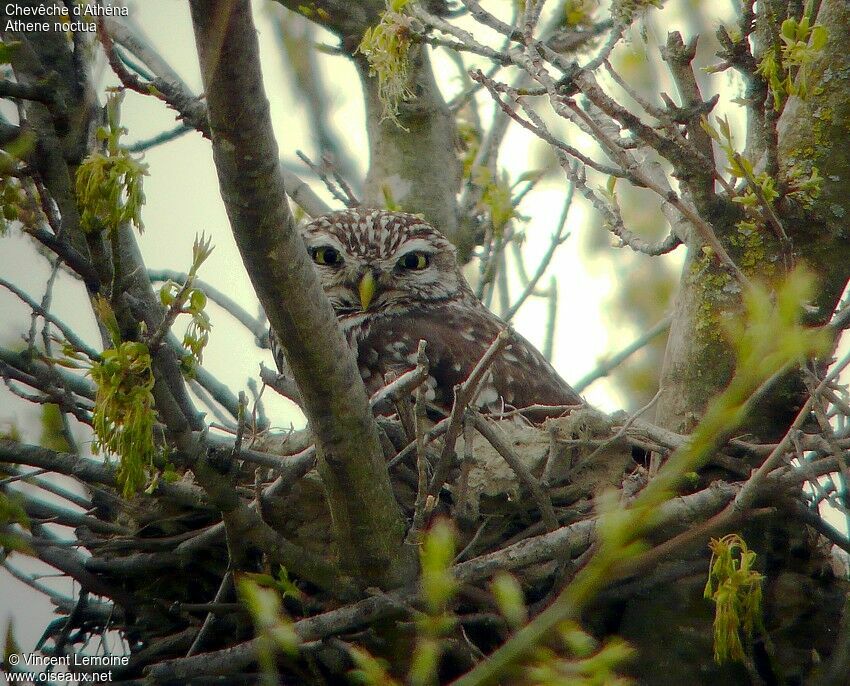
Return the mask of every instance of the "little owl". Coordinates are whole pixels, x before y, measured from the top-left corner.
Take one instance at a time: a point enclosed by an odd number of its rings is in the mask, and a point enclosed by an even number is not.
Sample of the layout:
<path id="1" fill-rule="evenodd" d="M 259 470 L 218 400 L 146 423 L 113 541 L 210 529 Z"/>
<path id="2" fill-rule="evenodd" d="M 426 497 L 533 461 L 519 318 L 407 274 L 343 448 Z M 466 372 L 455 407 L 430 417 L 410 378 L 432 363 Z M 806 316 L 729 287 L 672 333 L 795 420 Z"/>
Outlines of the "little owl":
<path id="1" fill-rule="evenodd" d="M 416 367 L 418 341 L 425 339 L 430 374 L 426 387 L 426 399 L 446 412 L 452 407 L 454 386 L 464 380 L 506 324 L 476 298 L 458 266 L 454 247 L 443 234 L 422 219 L 406 213 L 357 208 L 335 212 L 315 219 L 301 230 L 324 289 L 351 348 L 355 353 L 360 373 L 370 395 L 385 385 L 386 380 Z M 488 412 L 500 412 L 536 405 L 580 405 L 581 399 L 532 345 L 515 332 L 504 349 L 498 354 L 484 379 L 475 405 Z M 271 335 L 272 350 L 281 373 L 289 373 L 281 348 Z"/>

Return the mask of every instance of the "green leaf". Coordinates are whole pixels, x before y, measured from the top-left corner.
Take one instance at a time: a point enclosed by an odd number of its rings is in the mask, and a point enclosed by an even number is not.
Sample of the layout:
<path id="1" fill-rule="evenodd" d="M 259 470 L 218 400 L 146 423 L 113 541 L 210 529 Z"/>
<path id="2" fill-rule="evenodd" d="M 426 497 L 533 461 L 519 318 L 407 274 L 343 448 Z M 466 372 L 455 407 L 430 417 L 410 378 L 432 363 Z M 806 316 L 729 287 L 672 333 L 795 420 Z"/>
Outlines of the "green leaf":
<path id="1" fill-rule="evenodd" d="M 167 307 L 171 305 L 174 301 L 178 291 L 179 291 L 179 286 L 173 281 L 169 280 L 162 285 L 159 292 L 160 300 L 161 304 Z"/>
<path id="2" fill-rule="evenodd" d="M 712 539 L 709 544 L 712 554 L 709 574 L 703 596 L 715 603 L 714 640 L 715 661 L 720 664 L 729 660 L 744 661 L 745 655 L 742 638 L 751 639 L 755 629 L 761 627 L 762 575 L 754 569 L 756 554 L 747 548 L 747 544 L 738 534 L 730 534 L 720 539 Z"/>
<path id="3" fill-rule="evenodd" d="M 390 676 L 387 661 L 373 657 L 368 651 L 353 645 L 349 647 L 349 654 L 355 664 L 356 668 L 348 674 L 355 682 L 369 686 L 400 686 L 399 682 Z"/>
<path id="4" fill-rule="evenodd" d="M 458 584 L 449 570 L 455 554 L 455 534 L 450 522 L 444 519 L 438 519 L 425 535 L 420 553 L 422 573 L 421 578 L 422 593 L 425 600 L 432 612 L 438 613 L 453 596 Z"/>
<path id="5" fill-rule="evenodd" d="M 0 491 L 0 554 L 14 551 L 33 556 L 34 552 L 22 537 L 14 532 L 14 524 L 28 530 L 30 526 L 30 521 L 22 505 L 16 497 L 12 497 Z"/>
<path id="6" fill-rule="evenodd" d="M 101 361 L 92 363 L 89 373 L 97 387 L 92 423 L 95 435 L 94 449 L 119 457 L 120 462 L 117 479 L 125 497 L 130 497 L 144 488 L 149 476 L 155 473 L 155 459 L 158 453 L 154 440 L 153 431 L 156 420 L 152 390 L 154 382 L 150 352 L 144 343 L 127 341 L 103 352 Z"/>
<path id="7" fill-rule="evenodd" d="M 408 678 L 408 683 L 412 686 L 430 686 L 437 681 L 435 679 L 440 658 L 442 652 L 439 639 L 431 638 L 420 638 L 417 642 L 414 651 Z"/>
<path id="8" fill-rule="evenodd" d="M 804 16 L 799 22 L 796 29 L 794 37 L 797 41 L 801 42 L 805 41 L 808 37 L 810 32 L 809 25 L 810 25 L 808 16 Z"/>
<path id="9" fill-rule="evenodd" d="M 195 311 L 199 311 L 203 310 L 207 302 L 207 298 L 204 292 L 199 289 L 193 289 L 190 294 L 189 300 L 191 309 Z"/>
<path id="10" fill-rule="evenodd" d="M 212 253 L 215 247 L 211 245 L 212 237 L 206 237 L 203 233 L 196 236 L 193 244 L 193 257 L 192 266 L 189 273 L 194 276 L 200 267 Z"/>
<path id="11" fill-rule="evenodd" d="M 506 572 L 499 572 L 495 577 L 491 585 L 491 591 L 502 614 L 510 626 L 516 629 L 524 625 L 528 620 L 528 613 L 522 588 L 514 576 Z"/>
<path id="12" fill-rule="evenodd" d="M 10 615 L 7 621 L 4 644 L 3 657 L 3 663 L 4 667 L 9 664 L 8 658 L 12 655 L 20 655 L 22 652 L 21 648 L 15 639 L 13 621 Z"/>
<path id="13" fill-rule="evenodd" d="M 289 597 L 299 600 L 303 599 L 304 595 L 302 591 L 296 586 L 294 582 L 290 579 L 288 571 L 283 565 L 280 565 L 278 571 L 276 583 L 277 588 L 280 590 L 284 598 Z"/>
<path id="14" fill-rule="evenodd" d="M 812 30 L 810 41 L 810 46 L 813 51 L 820 51 L 825 47 L 828 41 L 828 31 L 826 27 L 818 25 L 816 25 Z"/>
<path id="15" fill-rule="evenodd" d="M 247 575 L 239 574 L 236 580 L 237 592 L 242 603 L 247 608 L 253 619 L 258 638 L 263 639 L 264 646 L 263 650 L 271 653 L 273 649 L 278 649 L 290 655 L 297 653 L 300 640 L 292 627 L 292 621 L 283 613 L 280 596 L 274 589 L 264 587 L 258 584 Z"/>
<path id="16" fill-rule="evenodd" d="M 727 141 L 731 143 L 732 139 L 731 129 L 727 117 L 723 117 L 722 119 L 718 119 L 718 123 L 720 128 L 720 132 L 723 138 Z"/>
<path id="17" fill-rule="evenodd" d="M 715 128 L 711 125 L 709 121 L 705 116 L 701 116 L 700 121 L 700 125 L 703 130 L 714 140 L 718 143 L 721 143 L 721 139 L 719 134 Z"/>
<path id="18" fill-rule="evenodd" d="M 20 41 L 0 41 L 0 64 L 11 64 L 15 52 L 19 47 L 21 43 Z"/>
<path id="19" fill-rule="evenodd" d="M 782 36 L 790 40 L 795 40 L 797 27 L 797 21 L 792 18 L 788 18 L 782 22 L 781 28 L 780 32 Z"/>
<path id="20" fill-rule="evenodd" d="M 144 226 L 141 217 L 141 209 L 145 202 L 142 178 L 148 174 L 148 165 L 130 156 L 127 149 L 120 144 L 120 138 L 127 130 L 119 125 L 120 105 L 124 94 L 112 92 L 107 99 L 107 110 L 108 128 L 101 127 L 96 133 L 98 140 L 106 142 L 106 152 L 97 151 L 89 155 L 77 169 L 75 183 L 78 204 L 80 209 L 80 225 L 85 232 L 107 231 L 110 235 L 123 223 L 130 222 L 142 233 Z"/>

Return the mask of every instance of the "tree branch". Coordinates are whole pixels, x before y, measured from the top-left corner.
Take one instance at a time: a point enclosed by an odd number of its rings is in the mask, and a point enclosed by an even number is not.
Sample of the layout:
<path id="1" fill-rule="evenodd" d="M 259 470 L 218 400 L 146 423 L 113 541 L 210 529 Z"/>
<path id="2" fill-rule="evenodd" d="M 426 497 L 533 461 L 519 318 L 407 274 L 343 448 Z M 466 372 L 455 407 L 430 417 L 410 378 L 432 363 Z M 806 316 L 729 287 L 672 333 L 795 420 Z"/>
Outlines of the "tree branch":
<path id="1" fill-rule="evenodd" d="M 283 347 L 304 401 L 305 411 L 318 442 L 320 472 L 328 492 L 341 559 L 346 572 L 371 584 L 399 584 L 413 571 L 411 551 L 403 547 L 404 523 L 392 492 L 377 431 L 353 356 L 339 329 L 332 308 L 325 297 L 289 211 L 259 65 L 257 40 L 248 0 L 206 2 L 192 0 L 191 11 L 208 107 L 214 154 L 221 191 L 239 250 L 258 296 Z"/>

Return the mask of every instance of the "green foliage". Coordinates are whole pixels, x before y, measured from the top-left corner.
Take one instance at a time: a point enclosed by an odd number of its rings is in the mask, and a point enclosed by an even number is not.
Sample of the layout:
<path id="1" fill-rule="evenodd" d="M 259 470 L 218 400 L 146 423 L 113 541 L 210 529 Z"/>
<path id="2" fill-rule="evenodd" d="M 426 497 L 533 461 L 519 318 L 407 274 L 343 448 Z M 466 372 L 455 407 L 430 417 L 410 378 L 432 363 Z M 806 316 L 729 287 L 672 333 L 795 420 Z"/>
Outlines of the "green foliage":
<path id="1" fill-rule="evenodd" d="M 8 673 L 12 672 L 17 670 L 9 664 L 9 657 L 12 655 L 21 655 L 23 651 L 15 638 L 12 617 L 10 615 L 7 621 L 5 637 L 4 643 L 2 667 Z"/>
<path id="2" fill-rule="evenodd" d="M 263 673 L 263 684 L 274 685 L 279 683 L 276 664 L 276 656 L 279 650 L 288 655 L 296 655 L 298 650 L 299 639 L 293 628 L 291 620 L 283 612 L 280 594 L 273 588 L 264 587 L 248 575 L 239 575 L 236 580 L 236 587 L 240 600 L 252 617 L 258 642 L 257 658 Z"/>
<path id="3" fill-rule="evenodd" d="M 653 500 L 661 491 L 672 487 L 683 478 L 703 465 L 717 441 L 740 424 L 746 416 L 751 398 L 762 385 L 773 376 L 807 358 L 825 353 L 830 347 L 831 336 L 827 330 L 810 328 L 802 324 L 804 310 L 814 290 L 814 278 L 804 270 L 796 269 L 773 292 L 766 286 L 756 283 L 744 293 L 744 311 L 741 317 L 723 323 L 736 357 L 736 373 L 724 392 L 710 403 L 702 420 L 693 433 L 690 442 L 670 459 L 660 473 L 664 477 L 653 480 L 637 499 L 636 504 L 644 499 Z"/>
<path id="4" fill-rule="evenodd" d="M 633 681 L 617 674 L 617 670 L 634 655 L 634 649 L 621 639 L 616 637 L 608 640 L 602 645 L 573 622 L 565 622 L 558 629 L 558 636 L 565 647 L 569 657 L 561 656 L 551 648 L 538 648 L 532 661 L 524 670 L 528 686 L 628 686 Z"/>
<path id="5" fill-rule="evenodd" d="M 305 17 L 310 18 L 316 17 L 320 20 L 327 21 L 330 17 L 329 13 L 324 8 L 316 7 L 306 4 L 302 4 L 297 6 L 297 11 Z"/>
<path id="6" fill-rule="evenodd" d="M 455 534 L 450 522 L 444 519 L 439 519 L 432 526 L 425 535 L 421 549 L 420 561 L 421 565 L 421 585 L 422 595 L 430 613 L 442 612 L 453 597 L 457 589 L 457 583 L 450 571 L 451 565 L 455 555 Z"/>
<path id="7" fill-rule="evenodd" d="M 489 214 L 495 237 L 503 235 L 505 226 L 516 214 L 512 199 L 511 186 L 507 171 L 503 171 L 500 175 L 495 177 L 487 167 L 478 167 L 472 170 L 472 180 L 474 184 L 482 188 L 481 198 L 478 205 Z"/>
<path id="8" fill-rule="evenodd" d="M 459 120 L 457 124 L 457 130 L 461 149 L 463 153 L 461 162 L 462 168 L 462 178 L 466 179 L 471 177 L 474 163 L 479 153 L 481 141 L 481 136 L 476 126 L 468 121 L 464 120 Z"/>
<path id="9" fill-rule="evenodd" d="M 104 351 L 100 359 L 92 363 L 89 372 L 97 387 L 92 423 L 95 436 L 94 449 L 118 456 L 120 462 L 117 478 L 124 497 L 130 497 L 144 487 L 153 468 L 157 451 L 154 443 L 153 430 L 156 418 L 152 391 L 154 384 L 151 355 L 145 343 L 131 341 L 121 342 L 115 317 L 106 301 L 99 297 L 95 306 L 100 320 L 112 335 L 114 347 Z"/>
<path id="10" fill-rule="evenodd" d="M 584 27 L 589 26 L 593 23 L 594 17 L 594 13 L 598 7 L 598 0 L 567 0 L 564 5 L 564 13 L 566 25 L 570 27 Z"/>
<path id="11" fill-rule="evenodd" d="M 774 205 L 780 196 L 776 179 L 763 172 L 756 174 L 751 160 L 737 152 L 729 123 L 727 118 L 718 119 L 718 129 L 711 125 L 704 116 L 701 120 L 701 127 L 719 146 L 726 156 L 728 165 L 725 171 L 735 179 L 744 179 L 748 185 L 740 195 L 735 196 L 731 199 L 743 208 L 746 218 L 736 224 L 739 235 L 737 239 L 739 247 L 748 247 L 752 250 L 744 250 L 742 267 L 756 267 L 752 248 L 760 248 L 760 240 L 755 246 L 753 239 L 765 226 L 767 221 L 765 211 Z M 788 170 L 786 197 L 794 200 L 809 209 L 820 194 L 823 180 L 815 166 L 808 172 L 795 165 Z M 763 259 L 763 250 L 757 250 Z"/>
<path id="12" fill-rule="evenodd" d="M 746 178 L 753 175 L 753 164 L 749 159 L 739 154 L 735 148 L 733 135 L 727 117 L 717 118 L 718 128 L 713 127 L 706 117 L 702 117 L 700 121 L 701 128 L 717 143 L 726 156 L 729 167 L 724 171 L 736 178 Z"/>
<path id="13" fill-rule="evenodd" d="M 145 488 L 143 493 L 150 495 L 155 493 L 161 482 L 168 483 L 174 483 L 180 480 L 180 475 L 175 469 L 173 464 L 166 462 L 159 471 L 154 472 L 152 477 Z"/>
<path id="14" fill-rule="evenodd" d="M 435 683 L 443 648 L 443 638 L 456 627 L 456 618 L 448 608 L 456 592 L 458 585 L 450 570 L 455 556 L 455 532 L 449 520 L 438 519 L 425 534 L 420 551 L 421 585 L 421 596 L 427 611 L 416 618 L 416 639 L 408 673 L 404 683 L 413 686 L 428 686 Z M 372 686 L 401 686 L 390 674 L 388 663 L 357 647 L 351 649 L 351 655 L 357 667 L 349 674 L 355 682 Z"/>
<path id="15" fill-rule="evenodd" d="M 387 118 L 403 129 L 398 117 L 398 107 L 400 103 L 414 97 L 409 85 L 410 76 L 409 71 L 410 64 L 409 51 L 412 44 L 411 35 L 411 17 L 402 13 L 409 0 L 390 0 L 387 10 L 382 13 L 380 21 L 377 25 L 366 30 L 357 50 L 366 57 L 370 67 L 369 74 L 378 78 L 378 96 L 383 106 L 382 120 Z"/>
<path id="16" fill-rule="evenodd" d="M 426 629 L 419 636 L 415 646 L 407 682 L 412 686 L 429 686 L 437 683 L 436 677 L 442 650 L 439 636 L 433 631 Z"/>
<path id="17" fill-rule="evenodd" d="M 626 27 L 631 25 L 637 15 L 651 8 L 661 8 L 663 4 L 663 0 L 613 0 L 610 9 L 611 15 L 615 22 L 621 26 Z"/>
<path id="18" fill-rule="evenodd" d="M 0 558 L 10 552 L 15 551 L 27 554 L 34 554 L 28 544 L 18 535 L 14 533 L 13 525 L 18 525 L 26 529 L 30 529 L 30 521 L 20 502 L 5 493 L 0 492 Z"/>
<path id="19" fill-rule="evenodd" d="M 41 415 L 41 436 L 39 442 L 42 446 L 58 452 L 70 452 L 70 447 L 64 432 L 64 426 L 59 406 L 55 404 L 46 404 L 42 406 Z"/>
<path id="20" fill-rule="evenodd" d="M 417 618 L 415 644 L 408 673 L 402 682 L 394 678 L 387 662 L 358 647 L 349 647 L 350 654 L 357 667 L 349 674 L 355 682 L 370 686 L 430 686 L 436 683 L 445 637 L 457 628 L 456 616 L 448 609 L 457 589 L 457 583 L 450 571 L 455 552 L 455 532 L 449 520 L 438 520 L 425 535 L 421 552 L 421 597 L 427 611 Z M 537 646 L 523 663 L 511 683 L 539 686 L 628 686 L 632 682 L 617 675 L 616 670 L 633 655 L 633 649 L 617 637 L 602 645 L 573 622 L 562 622 L 547 639 L 546 646 Z M 493 597 L 502 614 L 513 629 L 520 632 L 528 625 L 528 613 L 523 591 L 518 581 L 506 571 L 496 574 L 491 585 Z"/>
<path id="21" fill-rule="evenodd" d="M 712 554 L 709 574 L 704 596 L 715 603 L 714 638 L 714 658 L 718 664 L 731 660 L 743 661 L 745 656 L 741 636 L 751 639 L 755 629 L 761 625 L 762 582 L 764 577 L 754 569 L 756 554 L 748 548 L 744 540 L 736 534 L 729 534 L 720 539 L 712 539 L 709 544 Z"/>
<path id="22" fill-rule="evenodd" d="M 507 572 L 500 572 L 494 577 L 491 587 L 491 591 L 501 613 L 510 626 L 515 629 L 527 623 L 528 619 L 528 612 L 521 586 L 515 577 Z"/>
<path id="23" fill-rule="evenodd" d="M 382 184 L 381 191 L 383 198 L 383 205 L 386 210 L 391 211 L 403 211 L 401 206 L 395 199 L 391 187 L 387 184 Z"/>
<path id="24" fill-rule="evenodd" d="M 821 355 L 828 351 L 831 341 L 830 333 L 823 329 L 812 329 L 802 325 L 803 309 L 814 293 L 814 282 L 812 276 L 803 270 L 799 269 L 790 274 L 773 297 L 768 288 L 757 284 L 745 293 L 746 319 L 727 323 L 727 329 L 735 348 L 739 377 L 765 380 L 792 363 L 801 361 L 807 357 Z"/>
<path id="25" fill-rule="evenodd" d="M 9 222 L 20 220 L 25 200 L 25 195 L 18 179 L 8 176 L 0 175 L 0 236 L 6 235 L 9 227 Z"/>
<path id="26" fill-rule="evenodd" d="M 95 315 L 102 326 L 106 329 L 113 344 L 116 346 L 121 342 L 121 334 L 117 319 L 107 299 L 101 296 L 97 296 L 93 301 L 93 307 Z"/>
<path id="27" fill-rule="evenodd" d="M 817 167 L 811 167 L 811 171 L 805 171 L 801 166 L 794 164 L 788 170 L 788 176 L 786 180 L 787 190 L 786 197 L 796 201 L 806 209 L 812 209 L 815 201 L 820 195 L 822 188 L 824 179 L 820 175 Z"/>
<path id="28" fill-rule="evenodd" d="M 626 686 L 632 682 L 618 675 L 617 670 L 634 654 L 634 650 L 621 639 L 614 637 L 602 645 L 574 622 L 566 621 L 558 626 L 553 639 L 543 646 L 538 646 L 522 668 L 523 678 L 520 683 L 536 686 Z M 491 591 L 500 611 L 512 629 L 519 630 L 528 623 L 528 613 L 522 588 L 514 576 L 502 571 L 493 580 Z"/>
<path id="29" fill-rule="evenodd" d="M 450 570 L 455 556 L 455 532 L 449 520 L 438 519 L 426 533 L 420 551 L 421 585 L 422 596 L 428 612 L 417 620 L 417 638 L 407 682 L 413 686 L 426 686 L 435 682 L 442 650 L 441 639 L 455 627 L 456 619 L 448 608 L 457 590 L 458 585 Z"/>
<path id="30" fill-rule="evenodd" d="M 349 677 L 355 682 L 367 686 L 401 686 L 399 682 L 390 676 L 388 663 L 384 660 L 374 657 L 367 651 L 355 646 L 349 647 L 349 653 L 357 667 L 349 673 Z"/>
<path id="31" fill-rule="evenodd" d="M 161 303 L 176 315 L 189 314 L 191 319 L 181 342 L 188 352 L 181 362 L 182 371 L 188 376 L 193 376 L 196 365 L 202 364 L 204 350 L 209 340 L 211 325 L 209 316 L 205 311 L 207 300 L 205 293 L 194 285 L 200 267 L 212 252 L 211 239 L 205 239 L 203 235 L 196 236 L 193 247 L 193 260 L 185 283 L 181 286 L 170 280 L 163 284 L 159 294 Z"/>
<path id="32" fill-rule="evenodd" d="M 796 269 L 773 291 L 756 282 L 744 295 L 744 313 L 740 318 L 726 322 L 726 329 L 736 356 L 736 373 L 724 392 L 710 403 L 703 418 L 684 447 L 678 450 L 628 508 L 617 508 L 613 494 L 601 500 L 603 520 L 599 530 L 602 552 L 609 548 L 618 550 L 617 555 L 637 554 L 640 535 L 657 515 L 657 507 L 672 496 L 688 475 L 703 466 L 717 442 L 745 420 L 751 398 L 767 380 L 791 366 L 811 357 L 825 354 L 830 348 L 831 336 L 827 330 L 810 328 L 802 324 L 804 309 L 814 290 L 813 277 L 802 269 Z"/>
<path id="33" fill-rule="evenodd" d="M 820 25 L 811 26 L 808 15 L 799 20 L 790 17 L 783 21 L 779 35 L 780 43 L 771 49 L 766 51 L 758 66 L 757 71 L 766 81 L 773 95 L 775 109 L 779 110 L 787 97 L 796 96 L 805 99 L 811 94 L 808 82 L 806 66 L 813 61 L 826 45 L 828 40 L 828 29 Z"/>
<path id="34" fill-rule="evenodd" d="M 290 578 L 288 571 L 283 565 L 280 565 L 276 577 L 270 574 L 258 573 L 243 573 L 240 578 L 266 588 L 276 590 L 282 598 L 292 598 L 299 601 L 303 599 L 303 593 Z"/>
<path id="35" fill-rule="evenodd" d="M 13 58 L 15 52 L 22 43 L 19 41 L 12 41 L 4 40 L 0 42 L 0 64 L 10 64 Z"/>
<path id="36" fill-rule="evenodd" d="M 10 222 L 18 221 L 27 227 L 34 226 L 40 218 L 39 214 L 33 209 L 34 202 L 28 198 L 19 176 L 14 173 L 23 166 L 23 161 L 32 151 L 36 143 L 35 134 L 31 131 L 24 131 L 11 141 L 4 145 L 0 154 L 0 236 L 4 235 L 8 230 Z"/>
<path id="37" fill-rule="evenodd" d="M 145 202 L 143 187 L 143 177 L 148 174 L 148 165 L 133 158 L 127 149 L 120 144 L 120 137 L 128 131 L 120 125 L 120 106 L 124 92 L 110 93 L 107 98 L 107 127 L 100 127 L 97 132 L 97 139 L 105 144 L 105 152 L 94 152 L 83 161 L 76 173 L 76 193 L 81 215 L 81 227 L 88 232 L 97 232 L 105 230 L 112 234 L 122 223 L 131 222 L 141 232 L 144 228 L 141 218 L 141 209 Z"/>

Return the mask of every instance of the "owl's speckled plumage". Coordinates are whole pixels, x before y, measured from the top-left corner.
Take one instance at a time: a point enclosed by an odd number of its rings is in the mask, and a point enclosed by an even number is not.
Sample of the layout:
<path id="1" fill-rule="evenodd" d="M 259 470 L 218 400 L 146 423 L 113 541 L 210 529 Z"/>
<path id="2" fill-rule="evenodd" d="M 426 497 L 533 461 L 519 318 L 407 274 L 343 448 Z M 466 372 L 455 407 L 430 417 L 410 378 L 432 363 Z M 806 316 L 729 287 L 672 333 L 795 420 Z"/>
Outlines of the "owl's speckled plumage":
<path id="1" fill-rule="evenodd" d="M 425 339 L 430 368 L 426 398 L 445 410 L 451 409 L 454 386 L 464 380 L 506 323 L 483 306 L 470 289 L 457 264 L 454 247 L 437 229 L 419 218 L 406 213 L 357 208 L 336 212 L 317 218 L 301 229 L 306 245 L 314 259 L 319 277 L 348 341 L 355 353 L 359 370 L 370 394 L 385 386 L 387 377 L 398 375 L 415 367 L 419 339 Z M 510 342 L 496 358 L 481 387 L 476 405 L 491 411 L 541 405 L 578 405 L 580 398 L 532 345 L 515 332 Z M 273 350 L 280 371 L 286 373 L 287 366 L 281 350 L 272 337 Z M 371 284 L 363 291 L 364 276 Z M 362 308 L 361 295 L 367 300 L 367 308 Z"/>

